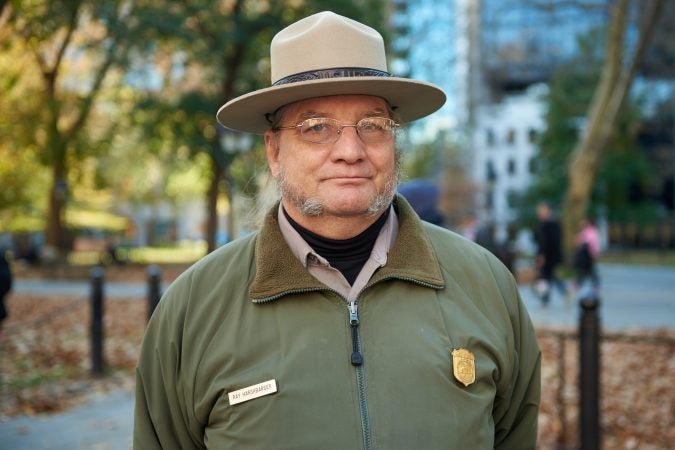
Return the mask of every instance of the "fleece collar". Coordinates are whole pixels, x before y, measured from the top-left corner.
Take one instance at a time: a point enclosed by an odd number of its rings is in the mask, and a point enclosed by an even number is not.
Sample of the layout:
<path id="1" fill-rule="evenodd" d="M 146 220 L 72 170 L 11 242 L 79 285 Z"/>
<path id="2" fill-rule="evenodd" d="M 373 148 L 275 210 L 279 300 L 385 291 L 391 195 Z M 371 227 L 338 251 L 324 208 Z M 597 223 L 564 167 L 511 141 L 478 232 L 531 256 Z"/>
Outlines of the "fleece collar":
<path id="1" fill-rule="evenodd" d="M 312 276 L 294 255 L 284 239 L 278 224 L 278 206 L 274 206 L 267 215 L 256 242 L 255 252 L 256 268 L 256 275 L 249 291 L 250 298 L 255 302 L 271 301 L 291 293 L 324 290 L 329 288 Z M 365 288 L 385 279 L 399 279 L 438 289 L 444 288 L 444 282 L 438 261 L 420 220 L 406 200 L 400 195 L 393 201 L 398 213 L 399 227 L 398 236 L 388 256 L 387 264 L 376 271 Z"/>

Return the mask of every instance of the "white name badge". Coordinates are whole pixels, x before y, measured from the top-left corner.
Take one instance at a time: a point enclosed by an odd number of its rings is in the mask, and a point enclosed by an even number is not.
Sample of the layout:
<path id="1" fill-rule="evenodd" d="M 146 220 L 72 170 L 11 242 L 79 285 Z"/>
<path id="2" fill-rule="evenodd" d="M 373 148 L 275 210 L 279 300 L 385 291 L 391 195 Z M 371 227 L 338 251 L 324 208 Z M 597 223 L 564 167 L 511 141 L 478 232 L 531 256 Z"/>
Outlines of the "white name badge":
<path id="1" fill-rule="evenodd" d="M 229 404 L 233 405 L 251 400 L 257 398 L 275 393 L 277 392 L 277 387 L 276 380 L 272 379 L 258 384 L 234 391 L 228 393 Z"/>

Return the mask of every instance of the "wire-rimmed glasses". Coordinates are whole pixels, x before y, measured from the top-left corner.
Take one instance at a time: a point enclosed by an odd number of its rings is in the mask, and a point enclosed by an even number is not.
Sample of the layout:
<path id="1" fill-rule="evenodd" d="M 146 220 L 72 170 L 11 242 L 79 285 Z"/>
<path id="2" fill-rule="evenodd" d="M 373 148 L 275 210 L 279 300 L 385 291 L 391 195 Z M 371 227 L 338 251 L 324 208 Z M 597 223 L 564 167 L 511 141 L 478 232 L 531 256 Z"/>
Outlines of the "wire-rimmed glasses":
<path id="1" fill-rule="evenodd" d="M 344 127 L 354 127 L 358 135 L 363 142 L 369 144 L 376 144 L 390 141 L 395 135 L 397 129 L 400 125 L 392 119 L 383 117 L 368 117 L 360 120 L 355 124 L 343 124 L 333 118 L 318 117 L 306 119 L 294 126 L 282 126 L 274 128 L 274 131 L 285 130 L 298 129 L 301 138 L 308 142 L 320 144 L 331 144 L 337 142 L 341 135 Z"/>

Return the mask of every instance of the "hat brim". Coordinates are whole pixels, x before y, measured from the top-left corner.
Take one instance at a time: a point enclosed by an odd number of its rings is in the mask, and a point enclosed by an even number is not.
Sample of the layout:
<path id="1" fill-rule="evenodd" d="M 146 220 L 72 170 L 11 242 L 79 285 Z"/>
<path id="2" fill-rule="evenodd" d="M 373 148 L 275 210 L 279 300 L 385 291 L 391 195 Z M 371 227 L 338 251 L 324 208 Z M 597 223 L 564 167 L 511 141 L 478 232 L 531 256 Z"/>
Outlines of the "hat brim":
<path id="1" fill-rule="evenodd" d="M 268 130 L 270 126 L 266 116 L 284 105 L 312 98 L 336 95 L 370 95 L 384 98 L 395 111 L 397 120 L 406 123 L 427 116 L 442 107 L 446 99 L 445 93 L 438 87 L 430 83 L 397 77 L 357 77 L 353 78 L 318 79 L 271 87 L 255 91 L 230 100 L 217 111 L 217 120 L 227 128 L 240 131 L 261 134 Z"/>

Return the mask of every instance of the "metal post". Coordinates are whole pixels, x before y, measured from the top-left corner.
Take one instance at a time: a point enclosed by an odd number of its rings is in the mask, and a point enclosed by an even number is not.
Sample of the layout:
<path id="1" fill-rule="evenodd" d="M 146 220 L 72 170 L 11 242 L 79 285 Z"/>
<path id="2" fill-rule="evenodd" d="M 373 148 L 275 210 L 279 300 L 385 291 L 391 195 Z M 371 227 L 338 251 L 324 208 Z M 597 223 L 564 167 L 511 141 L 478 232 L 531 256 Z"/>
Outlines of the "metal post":
<path id="1" fill-rule="evenodd" d="M 104 271 L 102 267 L 98 266 L 91 269 L 91 344 L 92 374 L 101 376 L 104 372 L 104 355 L 103 348 L 104 332 L 103 323 L 104 301 L 103 287 L 104 281 Z"/>
<path id="2" fill-rule="evenodd" d="M 160 286 L 161 278 L 161 272 L 160 268 L 156 265 L 152 265 L 148 267 L 148 303 L 147 320 L 149 321 L 152 315 L 160 300 L 161 296 L 161 290 Z"/>
<path id="3" fill-rule="evenodd" d="M 600 411 L 599 404 L 600 382 L 600 328 L 599 309 L 600 301 L 595 290 L 589 288 L 581 293 L 579 303 L 581 308 L 579 329 L 580 361 L 580 375 L 579 379 L 580 399 L 579 427 L 580 431 L 581 450 L 600 450 Z"/>

